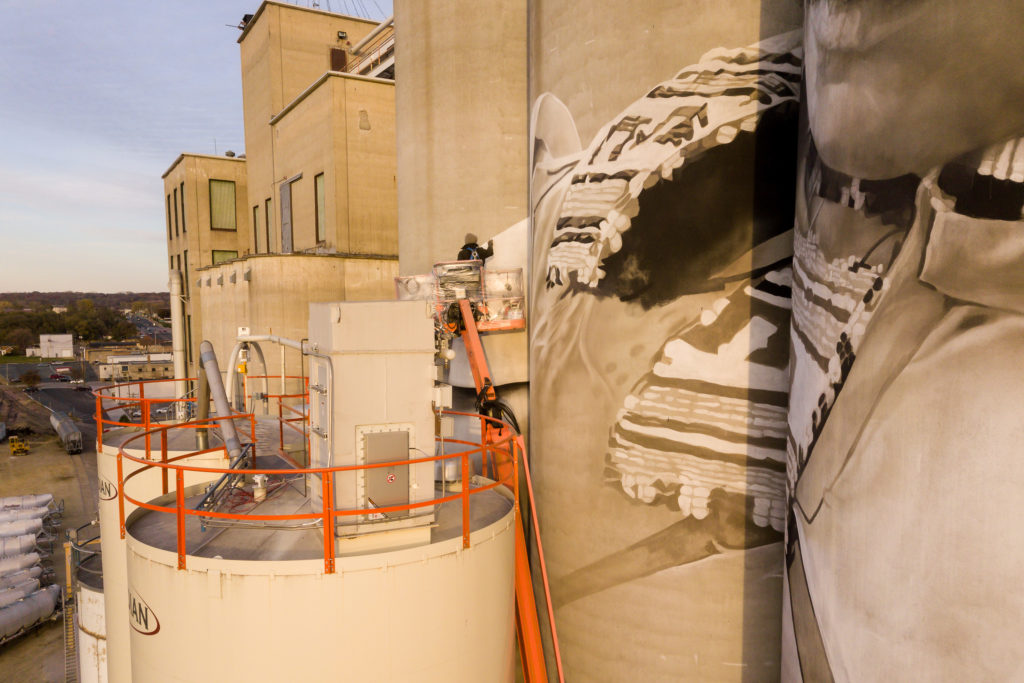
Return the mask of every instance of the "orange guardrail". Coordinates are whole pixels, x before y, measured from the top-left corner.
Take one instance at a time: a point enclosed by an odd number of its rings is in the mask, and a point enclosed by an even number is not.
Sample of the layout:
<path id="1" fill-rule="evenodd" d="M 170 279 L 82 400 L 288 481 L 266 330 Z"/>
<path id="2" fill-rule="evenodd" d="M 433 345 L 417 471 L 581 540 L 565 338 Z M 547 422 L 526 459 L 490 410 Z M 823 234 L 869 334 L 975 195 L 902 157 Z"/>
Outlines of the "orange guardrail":
<path id="1" fill-rule="evenodd" d="M 196 381 L 194 377 L 182 379 L 161 379 L 129 382 L 100 387 L 92 392 L 96 400 L 96 418 L 98 447 L 102 448 L 104 432 L 114 428 L 143 426 L 144 431 L 148 432 L 153 421 L 153 409 L 156 404 L 194 404 L 196 399 L 192 397 L 185 398 L 146 396 L 146 386 L 167 383 Z M 119 420 L 104 417 L 105 402 L 113 402 L 116 408 L 122 408 L 127 414 L 129 410 L 139 413 L 139 422 Z M 149 439 L 147 435 L 147 453 L 150 447 Z M 131 396 L 134 389 L 137 395 Z"/>
<path id="2" fill-rule="evenodd" d="M 245 405 L 250 405 L 250 399 L 276 399 L 278 404 L 279 446 L 280 451 L 284 453 L 284 432 L 286 426 L 301 435 L 305 441 L 305 454 L 310 452 L 309 434 L 307 428 L 309 417 L 304 409 L 299 409 L 285 403 L 284 399 L 303 399 L 299 406 L 307 406 L 309 398 L 309 378 L 301 375 L 286 375 L 283 380 L 301 380 L 306 393 L 300 394 L 250 392 L 248 386 L 249 380 L 281 380 L 281 375 L 253 375 L 243 374 L 243 394 L 245 398 Z M 285 411 L 294 417 L 284 418 Z M 295 423 L 302 423 L 296 427 Z"/>
<path id="3" fill-rule="evenodd" d="M 162 444 L 166 443 L 166 432 L 181 428 L 210 428 L 224 420 L 253 418 L 249 413 L 224 417 L 217 417 L 164 426 L 132 436 L 121 445 L 117 454 L 118 502 L 121 526 L 120 533 L 124 537 L 124 504 L 126 500 L 140 508 L 175 515 L 177 520 L 176 544 L 179 569 L 186 569 L 185 518 L 189 516 L 231 520 L 278 521 L 320 520 L 324 529 L 333 529 L 336 520 L 341 517 L 400 512 L 433 506 L 453 501 L 461 501 L 463 548 L 470 548 L 469 497 L 500 486 L 508 486 L 515 494 L 521 445 L 511 435 L 493 444 L 479 444 L 447 437 L 444 443 L 464 445 L 470 448 L 458 453 L 379 463 L 330 467 L 271 469 L 197 466 L 182 462 L 200 455 L 218 451 L 227 452 L 224 445 L 204 449 L 169 458 L 162 447 L 160 460 L 155 460 L 147 448 L 144 458 L 125 452 L 134 443 L 159 434 Z M 474 488 L 463 486 L 460 492 L 424 501 L 400 505 L 364 508 L 334 509 L 333 476 L 323 476 L 380 468 L 405 466 L 457 458 L 461 460 L 462 482 L 468 482 L 473 474 L 470 464 L 472 455 L 479 452 L 485 461 L 488 453 L 498 463 L 512 466 L 495 468 L 506 473 L 496 481 Z M 323 510 L 304 514 L 276 515 L 237 513 L 185 508 L 184 480 L 186 472 L 206 473 L 224 475 L 320 475 Z M 125 486 L 130 480 L 146 471 L 159 468 L 166 479 L 169 473 L 174 477 L 176 498 L 174 506 L 158 505 L 134 498 L 125 491 Z M 324 533 L 324 573 L 333 573 L 335 564 L 334 533 Z M 125 477 L 122 471 L 124 458 L 142 466 Z M 446 415 L 462 415 L 489 420 L 504 426 L 499 420 L 471 414 L 446 411 Z"/>

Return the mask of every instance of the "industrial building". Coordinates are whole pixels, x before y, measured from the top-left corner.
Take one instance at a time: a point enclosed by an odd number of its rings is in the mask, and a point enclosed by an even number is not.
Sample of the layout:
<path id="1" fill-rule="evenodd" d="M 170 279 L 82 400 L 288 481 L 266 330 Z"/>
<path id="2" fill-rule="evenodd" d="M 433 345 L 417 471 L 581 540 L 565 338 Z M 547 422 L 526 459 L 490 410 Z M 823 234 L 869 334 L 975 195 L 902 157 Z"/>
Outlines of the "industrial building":
<path id="1" fill-rule="evenodd" d="M 169 270 L 180 283 L 172 300 L 172 317 L 179 316 L 184 333 L 184 375 L 197 376 L 197 346 L 204 337 L 215 341 L 218 349 L 231 342 L 241 329 L 263 330 L 303 339 L 311 301 L 374 299 L 391 296 L 397 261 L 394 81 L 381 75 L 393 76 L 393 31 L 377 22 L 269 0 L 243 21 L 240 43 L 245 151 L 232 158 L 183 153 L 165 173 Z M 267 374 L 281 375 L 281 363 L 298 370 L 298 355 L 291 349 L 267 359 Z"/>

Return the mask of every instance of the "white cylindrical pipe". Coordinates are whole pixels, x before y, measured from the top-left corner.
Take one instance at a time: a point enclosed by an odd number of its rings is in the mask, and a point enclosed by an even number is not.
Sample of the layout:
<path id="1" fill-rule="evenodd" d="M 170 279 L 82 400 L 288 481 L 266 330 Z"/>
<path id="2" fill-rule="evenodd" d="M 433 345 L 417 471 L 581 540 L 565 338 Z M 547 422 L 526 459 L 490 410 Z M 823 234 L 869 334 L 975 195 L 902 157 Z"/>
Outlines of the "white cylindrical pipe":
<path id="1" fill-rule="evenodd" d="M 35 535 L 29 534 L 24 535 L 0 538 L 0 557 L 12 557 L 28 553 L 36 549 L 36 539 Z"/>
<path id="2" fill-rule="evenodd" d="M 42 531 L 42 519 L 38 518 L 34 519 L 24 519 L 5 522 L 0 522 L 0 538 L 5 538 L 28 535 L 34 536 Z"/>
<path id="3" fill-rule="evenodd" d="M 223 417 L 230 417 L 232 412 L 225 391 L 223 381 L 212 344 L 205 339 L 200 346 L 200 360 L 207 378 L 218 416 Z M 241 454 L 241 446 L 233 419 L 224 419 L 219 421 L 220 426 L 226 448 L 232 461 Z"/>
<path id="4" fill-rule="evenodd" d="M 29 553 L 18 554 L 10 556 L 4 556 L 0 555 L 0 575 L 5 575 L 17 571 L 31 567 L 40 561 L 40 555 L 36 552 L 27 552 Z"/>
<path id="5" fill-rule="evenodd" d="M 171 270 L 169 280 L 172 340 L 172 355 L 175 381 L 174 386 L 174 396 L 178 399 L 183 399 L 187 392 L 187 385 L 185 380 L 187 376 L 186 359 L 186 347 L 187 341 L 185 337 L 183 289 L 181 272 L 177 270 Z M 180 400 L 176 405 L 176 418 L 180 420 L 185 419 L 184 411 L 186 403 Z"/>
<path id="6" fill-rule="evenodd" d="M 37 565 L 25 569 L 21 569 L 5 575 L 0 576 L 0 590 L 10 588 L 29 580 L 40 578 L 42 571 L 42 567 Z"/>
<path id="7" fill-rule="evenodd" d="M 0 609 L 0 639 L 12 635 L 22 629 L 30 626 L 53 613 L 60 593 L 60 588 L 54 584 L 30 595 L 24 599 L 3 609 Z"/>
<path id="8" fill-rule="evenodd" d="M 51 511 L 46 507 L 34 507 L 30 508 L 13 508 L 5 510 L 0 510 L 0 523 L 12 522 L 13 521 L 29 519 L 40 519 L 45 517 Z"/>
<path id="9" fill-rule="evenodd" d="M 46 506 L 53 502 L 53 494 L 28 494 L 30 495 L 13 496 L 0 498 L 0 509 L 11 508 L 32 508 Z"/>
<path id="10" fill-rule="evenodd" d="M 0 590 L 0 609 L 4 608 L 24 598 L 40 588 L 38 579 L 28 579 L 10 587 Z"/>

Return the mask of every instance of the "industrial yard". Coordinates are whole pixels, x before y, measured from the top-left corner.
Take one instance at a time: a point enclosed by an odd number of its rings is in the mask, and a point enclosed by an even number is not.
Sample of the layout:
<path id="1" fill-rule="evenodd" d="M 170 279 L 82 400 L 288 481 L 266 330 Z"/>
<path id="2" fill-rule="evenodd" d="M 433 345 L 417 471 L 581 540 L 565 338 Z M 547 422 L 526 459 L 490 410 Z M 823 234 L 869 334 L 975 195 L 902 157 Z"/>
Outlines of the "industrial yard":
<path id="1" fill-rule="evenodd" d="M 56 501 L 64 500 L 63 529 L 73 529 L 89 522 L 96 515 L 96 471 L 94 437 L 95 430 L 87 421 L 81 425 L 84 438 L 82 454 L 68 456 L 49 424 L 49 411 L 20 390 L 0 384 L 0 420 L 17 429 L 26 429 L 25 437 L 29 445 L 28 455 L 11 456 L 6 442 L 0 443 L 0 497 L 38 493 L 52 493 Z M 65 669 L 62 619 L 58 617 L 31 632 L 0 647 L 0 681 L 65 681 Z M 43 562 L 52 564 L 58 586 L 65 582 L 62 536 L 53 542 L 53 554 Z M 86 394 L 68 389 L 54 389 L 55 393 Z"/>

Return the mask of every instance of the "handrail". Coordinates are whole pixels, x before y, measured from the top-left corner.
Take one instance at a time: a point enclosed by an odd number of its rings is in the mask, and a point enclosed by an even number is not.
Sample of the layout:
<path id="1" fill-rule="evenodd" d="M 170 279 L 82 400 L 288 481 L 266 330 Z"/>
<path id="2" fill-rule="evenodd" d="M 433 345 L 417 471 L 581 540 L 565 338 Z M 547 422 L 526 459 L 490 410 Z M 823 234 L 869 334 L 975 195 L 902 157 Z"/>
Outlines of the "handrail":
<path id="1" fill-rule="evenodd" d="M 469 497 L 504 485 L 511 488 L 517 502 L 516 481 L 521 444 L 514 439 L 509 428 L 507 437 L 488 444 L 479 444 L 447 437 L 444 442 L 474 447 L 460 452 L 388 462 L 327 467 L 278 469 L 247 467 L 243 469 L 191 465 L 180 462 L 199 455 L 226 449 L 223 445 L 168 458 L 164 452 L 161 461 L 132 455 L 125 451 L 133 442 L 178 428 L 208 428 L 219 421 L 253 417 L 249 414 L 207 418 L 174 425 L 167 425 L 134 435 L 121 444 L 117 454 L 118 500 L 121 538 L 125 537 L 124 510 L 125 501 L 144 509 L 173 514 L 177 517 L 177 541 L 178 569 L 186 569 L 185 519 L 189 516 L 233 520 L 280 521 L 318 520 L 323 529 L 333 529 L 337 518 L 408 511 L 461 500 L 463 548 L 470 548 Z M 214 473 L 224 475 L 251 474 L 286 475 L 321 475 L 323 511 L 293 514 L 265 514 L 235 513 L 185 508 L 184 496 L 184 472 Z M 398 505 L 364 508 L 334 509 L 333 480 L 335 474 L 390 467 L 408 466 L 460 457 L 463 486 L 460 492 L 434 499 Z M 167 474 L 174 473 L 175 483 L 175 505 L 159 505 L 134 498 L 125 491 L 126 483 L 154 467 Z M 513 465 L 511 475 L 474 488 L 469 487 L 471 474 L 470 457 L 478 452 L 484 455 L 490 451 L 496 459 L 500 454 L 509 457 Z M 334 573 L 335 557 L 334 534 L 324 532 L 324 573 Z M 502 420 L 474 414 L 445 411 L 446 415 L 460 415 L 478 418 L 508 428 Z M 142 466 L 127 475 L 122 471 L 125 458 Z"/>
<path id="2" fill-rule="evenodd" d="M 379 35 L 370 43 L 361 47 L 357 53 L 353 48 L 353 56 L 359 57 L 346 67 L 346 73 L 358 73 L 359 69 L 368 64 L 372 66 L 375 61 L 379 63 L 385 55 L 380 52 L 386 45 L 389 41 L 393 43 L 395 39 L 394 24 L 382 29 Z"/>

